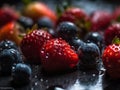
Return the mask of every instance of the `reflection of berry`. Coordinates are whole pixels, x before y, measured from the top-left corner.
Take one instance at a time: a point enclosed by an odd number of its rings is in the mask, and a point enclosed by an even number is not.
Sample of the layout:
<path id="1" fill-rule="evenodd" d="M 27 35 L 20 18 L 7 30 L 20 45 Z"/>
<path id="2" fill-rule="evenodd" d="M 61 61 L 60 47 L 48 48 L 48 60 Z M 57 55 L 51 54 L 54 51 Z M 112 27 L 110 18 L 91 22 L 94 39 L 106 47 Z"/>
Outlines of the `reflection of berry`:
<path id="1" fill-rule="evenodd" d="M 70 47 L 70 45 L 63 40 L 61 39 L 52 39 L 48 41 L 43 45 L 43 47 L 41 51 L 41 59 L 43 60 L 41 60 L 43 67 L 45 70 L 45 71 L 50 72 L 57 72 L 64 71 L 69 69 L 73 69 L 76 65 L 77 64 L 79 59 L 78 60 L 78 56 Z"/>
<path id="2" fill-rule="evenodd" d="M 22 41 L 20 46 L 21 48 L 21 50 L 23 54 L 26 58 L 28 62 L 39 63 L 40 63 L 40 57 L 39 52 L 41 49 L 43 45 L 46 41 L 51 39 L 52 38 L 51 34 L 50 34 L 47 32 L 43 30 L 35 30 L 31 32 L 24 37 Z"/>

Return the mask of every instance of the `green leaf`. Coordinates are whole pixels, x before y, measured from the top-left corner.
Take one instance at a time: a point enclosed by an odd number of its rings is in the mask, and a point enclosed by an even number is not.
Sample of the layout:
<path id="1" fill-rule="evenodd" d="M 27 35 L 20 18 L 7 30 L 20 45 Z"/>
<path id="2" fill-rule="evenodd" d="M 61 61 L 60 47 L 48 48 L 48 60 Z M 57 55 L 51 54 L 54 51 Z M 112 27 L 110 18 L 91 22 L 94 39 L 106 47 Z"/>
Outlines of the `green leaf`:
<path id="1" fill-rule="evenodd" d="M 33 1 L 31 0 L 22 0 L 23 4 L 27 5 Z"/>
<path id="2" fill-rule="evenodd" d="M 120 22 L 120 16 L 118 16 L 117 19 L 118 22 Z"/>
<path id="3" fill-rule="evenodd" d="M 120 44 L 120 38 L 119 38 L 116 36 L 115 36 L 112 41 L 113 44 Z"/>

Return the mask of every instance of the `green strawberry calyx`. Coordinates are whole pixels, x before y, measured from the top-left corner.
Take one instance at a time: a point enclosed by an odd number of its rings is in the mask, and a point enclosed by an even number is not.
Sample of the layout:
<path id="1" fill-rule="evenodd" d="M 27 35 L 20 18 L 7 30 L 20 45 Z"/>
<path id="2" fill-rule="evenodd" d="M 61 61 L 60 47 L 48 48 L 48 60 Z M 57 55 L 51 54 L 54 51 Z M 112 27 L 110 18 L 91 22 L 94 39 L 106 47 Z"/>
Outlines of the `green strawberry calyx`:
<path id="1" fill-rule="evenodd" d="M 116 36 L 115 36 L 112 41 L 113 44 L 120 44 L 120 38 Z"/>

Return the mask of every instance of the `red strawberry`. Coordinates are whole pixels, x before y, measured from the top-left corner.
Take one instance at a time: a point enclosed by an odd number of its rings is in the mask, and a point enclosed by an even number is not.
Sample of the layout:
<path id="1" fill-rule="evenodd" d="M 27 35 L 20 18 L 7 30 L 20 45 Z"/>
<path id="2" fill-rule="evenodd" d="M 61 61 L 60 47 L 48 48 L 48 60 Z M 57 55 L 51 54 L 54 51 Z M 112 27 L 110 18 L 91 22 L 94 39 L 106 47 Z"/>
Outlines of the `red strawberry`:
<path id="1" fill-rule="evenodd" d="M 120 78 L 120 44 L 112 44 L 108 46 L 107 46 L 103 53 L 102 58 L 104 66 L 105 67 L 108 74 L 113 78 Z"/>
<path id="2" fill-rule="evenodd" d="M 65 71 L 65 70 L 74 68 L 78 62 L 79 58 L 78 60 L 78 55 L 76 54 L 74 50 L 71 49 L 70 45 L 63 40 L 61 39 L 52 39 L 48 41 L 44 44 L 40 54 L 41 56 L 42 61 L 41 59 L 41 61 L 44 69 L 46 70 L 44 71 L 51 72 L 56 72 Z"/>
<path id="3" fill-rule="evenodd" d="M 17 20 L 19 16 L 18 13 L 15 12 L 12 8 L 6 7 L 5 8 L 1 8 L 0 11 L 0 27 L 8 23 L 8 22 Z"/>
<path id="4" fill-rule="evenodd" d="M 120 7 L 117 7 L 114 11 L 112 17 L 113 20 L 118 21 L 120 22 Z"/>
<path id="5" fill-rule="evenodd" d="M 47 32 L 43 30 L 35 30 L 31 32 L 25 36 L 24 37 L 21 43 L 20 47 L 22 52 L 25 57 L 26 57 L 27 61 L 32 62 L 38 64 L 36 63 L 40 63 L 40 57 L 39 52 L 41 49 L 44 43 L 48 40 L 52 38 L 51 34 L 50 34 Z"/>
<path id="6" fill-rule="evenodd" d="M 114 37 L 116 36 L 120 38 L 120 23 L 115 23 L 111 25 L 105 30 L 104 34 L 105 44 L 107 45 L 111 44 Z"/>
<path id="7" fill-rule="evenodd" d="M 8 39 L 9 40 L 14 41 L 18 46 L 20 44 L 21 40 L 20 36 L 19 38 L 20 33 L 18 25 L 14 22 L 9 22 L 9 23 L 3 26 L 0 30 L 0 41 Z"/>
<path id="8" fill-rule="evenodd" d="M 91 18 L 91 22 L 92 26 L 91 24 L 91 30 L 93 31 L 104 30 L 107 26 L 108 28 L 109 23 L 110 25 L 111 19 L 111 14 L 109 12 L 105 11 L 96 11 L 92 13 Z"/>
<path id="9" fill-rule="evenodd" d="M 64 21 L 68 21 L 72 22 L 78 26 L 79 27 L 79 31 L 80 37 L 82 37 L 86 34 L 88 29 L 89 29 L 90 25 L 90 22 L 89 17 L 84 10 L 80 8 L 72 7 L 73 8 L 69 8 L 65 10 L 59 18 L 57 22 L 57 25 L 62 22 Z"/>

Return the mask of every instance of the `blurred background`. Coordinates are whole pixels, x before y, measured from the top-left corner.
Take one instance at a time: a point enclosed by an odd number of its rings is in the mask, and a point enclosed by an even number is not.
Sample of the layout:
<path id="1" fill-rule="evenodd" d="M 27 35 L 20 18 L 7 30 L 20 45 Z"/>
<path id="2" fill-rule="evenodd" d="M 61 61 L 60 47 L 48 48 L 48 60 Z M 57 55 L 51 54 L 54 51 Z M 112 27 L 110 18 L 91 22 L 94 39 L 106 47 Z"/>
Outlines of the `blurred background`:
<path id="1" fill-rule="evenodd" d="M 67 1 L 67 2 L 73 6 L 75 6 L 79 7 L 84 8 L 84 10 L 88 11 L 86 12 L 89 13 L 99 9 L 100 10 L 104 10 L 102 9 L 107 10 L 109 10 L 110 11 L 114 9 L 115 7 L 120 5 L 120 1 L 118 0 L 37 0 L 36 1 L 40 1 L 45 3 L 51 8 L 54 10 L 55 10 L 57 5 L 59 5 L 59 6 L 65 2 Z M 0 0 L 0 6 L 6 5 L 7 4 L 11 5 L 15 6 L 13 5 L 18 6 L 15 8 L 19 8 L 22 7 L 23 3 L 26 3 L 31 1 L 35 1 L 35 0 Z"/>

